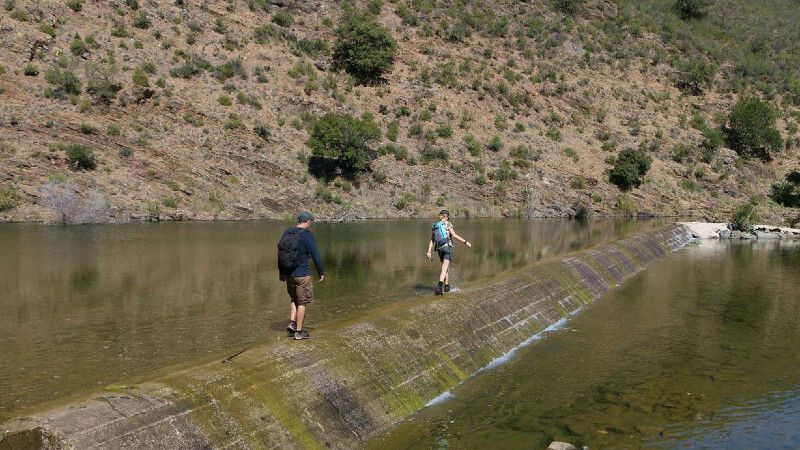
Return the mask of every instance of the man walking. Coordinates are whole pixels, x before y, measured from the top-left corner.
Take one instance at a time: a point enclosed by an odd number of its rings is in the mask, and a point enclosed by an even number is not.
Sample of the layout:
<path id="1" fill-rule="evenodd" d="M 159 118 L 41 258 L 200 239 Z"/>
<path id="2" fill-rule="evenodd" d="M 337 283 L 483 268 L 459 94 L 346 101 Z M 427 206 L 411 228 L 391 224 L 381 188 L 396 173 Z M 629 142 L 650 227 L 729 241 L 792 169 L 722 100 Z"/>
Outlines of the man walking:
<path id="1" fill-rule="evenodd" d="M 313 290 L 309 257 L 313 259 L 319 278 L 319 282 L 324 281 L 324 270 L 314 236 L 309 229 L 314 218 L 309 212 L 303 211 L 298 216 L 298 222 L 296 226 L 288 229 L 284 232 L 278 244 L 278 263 L 281 281 L 285 281 L 291 299 L 290 312 L 290 322 L 287 328 L 289 336 L 297 340 L 308 339 L 310 334 L 303 327 L 306 314 L 306 308 L 313 300 Z"/>
<path id="2" fill-rule="evenodd" d="M 468 247 L 472 247 L 472 244 L 457 234 L 454 229 L 452 224 L 449 220 L 449 211 L 444 209 L 439 212 L 439 221 L 433 224 L 431 236 L 427 253 L 427 258 L 431 259 L 432 255 L 432 251 L 435 247 L 442 265 L 439 281 L 435 290 L 435 295 L 443 295 L 443 292 L 450 292 L 449 267 L 453 258 L 454 247 L 452 239 L 456 239 L 462 242 Z"/>

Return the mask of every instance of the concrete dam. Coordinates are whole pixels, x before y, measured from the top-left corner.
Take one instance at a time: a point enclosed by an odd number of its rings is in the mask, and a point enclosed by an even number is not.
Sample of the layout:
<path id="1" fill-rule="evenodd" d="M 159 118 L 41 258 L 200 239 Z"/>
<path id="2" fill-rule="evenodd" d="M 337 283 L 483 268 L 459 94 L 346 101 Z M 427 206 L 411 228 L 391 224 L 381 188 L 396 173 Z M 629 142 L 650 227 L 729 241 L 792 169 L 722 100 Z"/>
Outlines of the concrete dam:
<path id="1" fill-rule="evenodd" d="M 683 247 L 693 236 L 682 226 L 676 224 L 508 273 L 463 288 L 463 292 L 442 297 L 418 297 L 375 310 L 356 319 L 343 321 L 315 329 L 312 340 L 300 342 L 290 340 L 254 347 L 220 361 L 204 364 L 131 386 L 109 388 L 86 399 L 0 424 L 0 450 L 20 449 L 165 448 L 178 449 L 227 448 L 356 448 L 388 429 L 544 329 L 584 307 L 663 256 Z"/>

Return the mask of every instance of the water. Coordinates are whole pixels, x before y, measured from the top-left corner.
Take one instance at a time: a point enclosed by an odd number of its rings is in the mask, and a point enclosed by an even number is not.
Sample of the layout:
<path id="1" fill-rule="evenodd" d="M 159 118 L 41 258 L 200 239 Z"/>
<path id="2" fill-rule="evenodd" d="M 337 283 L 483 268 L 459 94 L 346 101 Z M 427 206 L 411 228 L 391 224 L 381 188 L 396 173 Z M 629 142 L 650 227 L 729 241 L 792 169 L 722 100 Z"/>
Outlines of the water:
<path id="1" fill-rule="evenodd" d="M 554 439 L 597 448 L 800 448 L 800 295 L 800 245 L 789 243 L 734 243 L 704 242 L 664 258 L 572 319 L 565 327 L 550 333 L 541 341 L 521 349 L 505 365 L 478 373 L 440 402 L 423 410 L 393 430 L 370 443 L 373 449 L 469 448 L 544 449 Z"/>
<path id="2" fill-rule="evenodd" d="M 276 274 L 276 242 L 288 222 L 219 222 L 215 223 L 175 223 L 64 227 L 32 224 L 0 224 L 0 420 L 17 415 L 46 400 L 58 400 L 83 395 L 102 386 L 131 382 L 152 377 L 154 373 L 224 356 L 259 343 L 282 338 L 288 315 L 288 297 Z M 318 299 L 309 312 L 309 329 L 397 301 L 412 301 L 417 295 L 432 295 L 432 285 L 438 277 L 439 263 L 425 258 L 431 221 L 374 221 L 352 224 L 315 224 L 313 228 L 319 242 L 328 277 L 314 288 Z M 473 249 L 456 248 L 453 284 L 486 276 L 656 227 L 658 222 L 610 222 L 582 223 L 562 221 L 470 220 L 454 222 L 459 233 L 474 243 Z"/>

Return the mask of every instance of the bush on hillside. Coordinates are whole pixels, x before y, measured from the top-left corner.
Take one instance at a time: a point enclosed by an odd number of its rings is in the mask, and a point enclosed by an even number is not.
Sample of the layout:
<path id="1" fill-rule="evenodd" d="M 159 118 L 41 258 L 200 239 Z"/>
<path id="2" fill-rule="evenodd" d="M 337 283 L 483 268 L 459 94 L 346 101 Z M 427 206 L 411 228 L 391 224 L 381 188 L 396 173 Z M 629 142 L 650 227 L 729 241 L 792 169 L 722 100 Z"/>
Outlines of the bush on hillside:
<path id="1" fill-rule="evenodd" d="M 734 211 L 731 220 L 731 225 L 735 230 L 746 231 L 750 231 L 752 227 L 759 219 L 758 213 L 756 207 L 757 206 L 755 202 L 751 200 L 738 206 Z"/>
<path id="2" fill-rule="evenodd" d="M 7 187 L 0 187 L 0 212 L 10 210 L 16 207 L 18 203 L 19 198 L 16 190 L 12 185 Z"/>
<path id="3" fill-rule="evenodd" d="M 693 95 L 701 95 L 704 89 L 710 86 L 716 77 L 717 67 L 713 64 L 708 62 L 700 58 L 693 58 L 682 63 L 679 68 L 677 87 L 683 91 Z"/>
<path id="4" fill-rule="evenodd" d="M 582 0 L 555 0 L 555 8 L 565 14 L 572 15 L 576 14 L 578 7 L 582 2 Z"/>
<path id="5" fill-rule="evenodd" d="M 623 190 L 627 190 L 633 187 L 638 187 L 641 183 L 642 179 L 649 169 L 653 159 L 643 149 L 638 149 L 626 148 L 620 152 L 613 162 L 613 166 L 610 172 L 609 180 Z"/>
<path id="6" fill-rule="evenodd" d="M 772 188 L 772 192 L 770 196 L 774 201 L 786 207 L 800 207 L 800 171 L 795 170 L 786 175 L 786 181 L 773 184 Z"/>
<path id="7" fill-rule="evenodd" d="M 56 66 L 49 69 L 45 72 L 45 80 L 53 86 L 53 88 L 47 91 L 46 95 L 57 98 L 63 98 L 69 95 L 77 95 L 81 93 L 82 89 L 82 85 L 80 80 L 70 69 L 62 69 Z"/>
<path id="8" fill-rule="evenodd" d="M 677 0 L 674 5 L 677 12 L 680 17 L 685 20 L 696 19 L 702 18 L 706 16 L 709 4 L 709 0 Z"/>
<path id="9" fill-rule="evenodd" d="M 114 81 L 113 74 L 114 71 L 112 67 L 104 67 L 97 64 L 88 64 L 86 68 L 87 86 L 86 91 L 94 98 L 96 102 L 104 104 L 111 104 L 116 97 L 118 92 L 122 89 L 122 85 Z"/>
<path id="10" fill-rule="evenodd" d="M 353 76 L 361 83 L 366 84 L 379 82 L 383 74 L 392 69 L 396 52 L 396 43 L 390 32 L 368 15 L 356 14 L 344 18 L 336 31 L 336 39 L 333 56 L 333 61 L 336 67 L 344 70 Z"/>
<path id="11" fill-rule="evenodd" d="M 73 169 L 77 170 L 81 169 L 92 170 L 96 169 L 96 163 L 93 151 L 91 148 L 85 145 L 77 144 L 73 144 L 66 147 L 65 151 L 70 164 Z"/>
<path id="12" fill-rule="evenodd" d="M 348 115 L 335 113 L 327 113 L 312 123 L 308 145 L 312 151 L 312 157 L 309 161 L 309 169 L 314 176 L 330 179 L 338 174 L 350 178 L 369 169 L 371 161 L 377 157 L 377 153 L 370 145 L 381 138 L 380 129 L 371 117 L 367 116 L 360 119 Z"/>
<path id="13" fill-rule="evenodd" d="M 771 160 L 774 152 L 780 151 L 783 145 L 783 140 L 775 125 L 777 114 L 771 105 L 754 97 L 750 97 L 741 100 L 734 106 L 730 114 L 726 131 L 726 139 L 730 148 L 736 151 L 741 156 L 746 158 L 757 157 L 765 161 Z"/>

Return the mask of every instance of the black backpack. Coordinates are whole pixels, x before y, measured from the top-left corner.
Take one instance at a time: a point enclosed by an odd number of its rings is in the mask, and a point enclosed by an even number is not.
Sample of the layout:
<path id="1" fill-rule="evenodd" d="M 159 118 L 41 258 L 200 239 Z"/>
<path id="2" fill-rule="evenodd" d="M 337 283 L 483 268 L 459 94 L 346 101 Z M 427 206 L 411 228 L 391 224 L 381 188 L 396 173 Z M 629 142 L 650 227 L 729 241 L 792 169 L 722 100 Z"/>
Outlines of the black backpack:
<path id="1" fill-rule="evenodd" d="M 278 266 L 281 274 L 291 274 L 301 263 L 304 256 L 301 251 L 300 239 L 303 229 L 296 227 L 285 231 L 278 244 Z"/>

